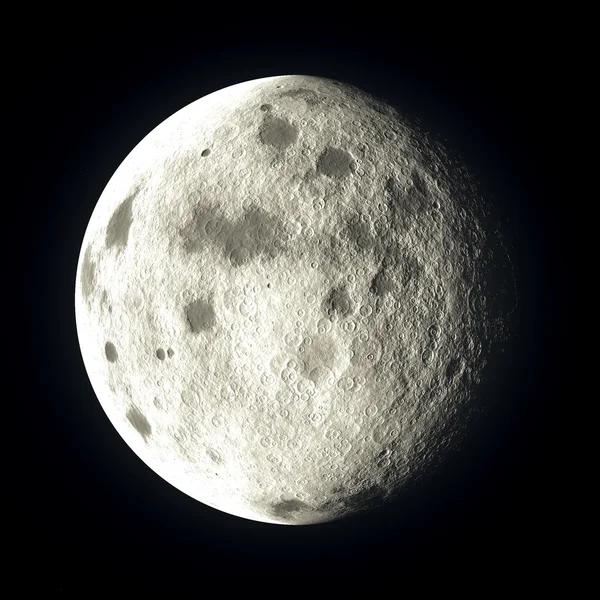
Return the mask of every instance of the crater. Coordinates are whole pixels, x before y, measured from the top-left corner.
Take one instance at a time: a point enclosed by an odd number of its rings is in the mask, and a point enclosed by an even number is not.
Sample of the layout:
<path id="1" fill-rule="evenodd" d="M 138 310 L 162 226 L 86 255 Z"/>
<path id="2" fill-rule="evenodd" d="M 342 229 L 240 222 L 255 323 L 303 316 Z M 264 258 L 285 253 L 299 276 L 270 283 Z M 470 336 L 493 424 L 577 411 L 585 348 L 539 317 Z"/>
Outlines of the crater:
<path id="1" fill-rule="evenodd" d="M 324 299 L 322 303 L 322 310 L 327 316 L 331 316 L 335 314 L 342 317 L 346 316 L 352 312 L 352 303 L 347 291 L 345 288 L 333 288 Z"/>
<path id="2" fill-rule="evenodd" d="M 385 103 L 377 100 L 366 99 L 366 104 L 371 108 L 380 114 L 388 116 L 393 117 L 397 115 L 397 110 Z"/>
<path id="3" fill-rule="evenodd" d="M 347 222 L 341 233 L 343 243 L 349 243 L 353 245 L 358 252 L 368 252 L 374 249 L 377 251 L 381 246 L 380 240 L 383 236 L 374 237 L 370 224 L 368 220 L 365 220 L 364 215 L 357 214 Z"/>
<path id="4" fill-rule="evenodd" d="M 109 302 L 109 300 L 108 293 L 106 289 L 104 289 L 101 298 L 100 303 L 102 307 L 106 309 L 110 313 L 112 313 L 112 306 Z"/>
<path id="5" fill-rule="evenodd" d="M 197 299 L 186 306 L 184 310 L 187 323 L 191 332 L 195 334 L 212 329 L 216 323 L 216 315 L 212 303 L 202 299 Z"/>
<path id="6" fill-rule="evenodd" d="M 291 520 L 299 513 L 311 510 L 311 507 L 300 500 L 292 499 L 278 502 L 271 505 L 271 513 L 275 516 L 287 520 Z"/>
<path id="7" fill-rule="evenodd" d="M 212 460 L 215 464 L 220 465 L 224 464 L 224 462 L 220 455 L 218 451 L 217 451 L 212 448 L 207 448 L 206 451 L 207 456 Z"/>
<path id="8" fill-rule="evenodd" d="M 460 373 L 462 365 L 460 358 L 452 358 L 448 363 L 446 369 L 446 376 L 448 379 L 452 379 Z"/>
<path id="9" fill-rule="evenodd" d="M 146 418 L 136 407 L 132 407 L 127 411 L 126 416 L 131 424 L 135 429 L 144 439 L 146 442 L 146 438 L 150 436 L 152 432 L 152 429 L 150 424 Z"/>
<path id="10" fill-rule="evenodd" d="M 322 174 L 332 178 L 339 179 L 347 177 L 355 170 L 356 164 L 351 154 L 345 150 L 331 147 L 327 147 L 317 159 L 316 170 L 318 174 Z"/>
<path id="11" fill-rule="evenodd" d="M 108 361 L 112 363 L 116 362 L 118 359 L 118 353 L 115 346 L 112 342 L 108 341 L 105 345 L 105 355 Z"/>
<path id="12" fill-rule="evenodd" d="M 395 287 L 387 266 L 384 261 L 373 278 L 370 285 L 370 291 L 377 296 L 381 297 L 393 291 Z"/>
<path id="13" fill-rule="evenodd" d="M 388 253 L 371 281 L 370 287 L 370 291 L 377 296 L 382 297 L 389 293 L 396 291 L 398 287 L 405 289 L 416 284 L 421 278 L 423 271 L 423 267 L 419 262 L 417 258 L 409 254 L 403 253 L 402 250 L 397 250 L 395 255 Z"/>
<path id="14" fill-rule="evenodd" d="M 317 93 L 312 90 L 304 88 L 298 88 L 294 89 L 280 93 L 280 98 L 297 98 L 305 101 L 307 105 L 312 106 L 316 105 L 322 102 L 322 100 Z"/>
<path id="15" fill-rule="evenodd" d="M 424 196 L 428 194 L 428 188 L 426 183 L 417 170 L 413 170 L 412 175 L 412 183 L 415 190 L 420 194 Z"/>
<path id="16" fill-rule="evenodd" d="M 114 247 L 123 248 L 127 246 L 129 232 L 132 222 L 132 209 L 133 201 L 138 191 L 128 196 L 119 206 L 115 211 L 111 217 L 108 224 L 106 233 L 105 244 L 106 248 L 110 248 Z"/>
<path id="17" fill-rule="evenodd" d="M 318 390 L 325 390 L 331 388 L 335 382 L 335 375 L 331 369 L 324 365 L 317 365 L 308 372 L 308 379 L 313 382 Z"/>
<path id="18" fill-rule="evenodd" d="M 156 355 L 158 359 L 162 361 L 165 359 L 166 355 L 164 349 L 160 348 L 159 347 L 156 351 Z"/>
<path id="19" fill-rule="evenodd" d="M 317 380 L 322 384 L 331 385 L 332 382 L 328 381 L 333 377 L 333 371 L 343 359 L 339 348 L 333 340 L 326 336 L 317 335 L 309 346 L 306 346 L 303 358 L 304 372 L 307 376 L 317 384 Z"/>
<path id="20" fill-rule="evenodd" d="M 298 129 L 288 121 L 282 118 L 276 117 L 269 117 L 264 120 L 259 130 L 259 137 L 263 144 L 275 147 L 280 150 L 283 150 L 297 141 L 299 134 Z"/>
<path id="21" fill-rule="evenodd" d="M 400 226 L 404 229 L 408 227 L 426 208 L 427 202 L 425 194 L 427 190 L 425 182 L 421 179 L 420 175 L 415 171 L 412 176 L 412 185 L 406 189 L 403 184 L 394 177 L 389 177 L 386 181 L 384 188 L 384 192 L 386 196 L 390 223 L 392 228 Z"/>
<path id="22" fill-rule="evenodd" d="M 385 489 L 380 486 L 375 484 L 364 488 L 354 493 L 347 497 L 342 499 L 345 506 L 355 511 L 359 511 L 375 507 L 381 503 L 385 496 Z"/>
<path id="23" fill-rule="evenodd" d="M 91 248 L 89 245 L 85 252 L 82 264 L 80 279 L 81 279 L 82 293 L 85 300 L 89 300 L 95 288 L 96 282 L 96 265 L 91 256 Z"/>

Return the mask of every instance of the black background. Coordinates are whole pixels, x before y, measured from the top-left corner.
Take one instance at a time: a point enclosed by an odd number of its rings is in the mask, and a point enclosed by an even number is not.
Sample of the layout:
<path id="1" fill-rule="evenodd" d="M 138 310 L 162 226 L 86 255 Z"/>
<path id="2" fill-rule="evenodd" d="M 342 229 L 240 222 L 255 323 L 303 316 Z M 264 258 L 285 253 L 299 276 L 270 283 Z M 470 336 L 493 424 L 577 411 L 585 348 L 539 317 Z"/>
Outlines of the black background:
<path id="1" fill-rule="evenodd" d="M 568 211 L 558 212 L 554 177 L 560 163 L 555 143 L 558 95 L 563 69 L 556 40 L 514 30 L 495 37 L 485 32 L 478 38 L 451 35 L 436 41 L 349 25 L 291 34 L 273 27 L 265 37 L 235 22 L 224 29 L 174 36 L 151 35 L 133 40 L 123 31 L 84 36 L 66 33 L 32 41 L 24 52 L 27 76 L 23 84 L 25 179 L 17 202 L 24 212 L 28 239 L 21 285 L 27 360 L 25 418 L 27 426 L 16 431 L 20 557 L 34 567 L 46 590 L 69 590 L 84 575 L 90 581 L 121 579 L 153 585 L 159 576 L 191 586 L 218 572 L 238 573 L 249 567 L 259 579 L 283 573 L 293 587 L 299 575 L 327 574 L 331 577 L 393 567 L 398 574 L 424 564 L 493 565 L 500 570 L 531 569 L 533 557 L 548 567 L 556 554 L 562 532 L 562 498 L 553 480 L 564 468 L 555 426 L 569 371 L 566 291 L 557 281 L 569 273 L 569 255 L 574 247 Z M 76 265 L 85 228 L 98 197 L 119 164 L 149 131 L 181 107 L 217 89 L 250 79 L 281 74 L 312 74 L 343 80 L 396 103 L 437 132 L 464 157 L 510 226 L 509 236 L 521 292 L 517 340 L 512 347 L 513 370 L 497 384 L 505 403 L 497 403 L 487 426 L 470 439 L 460 457 L 400 503 L 371 515 L 318 526 L 282 527 L 243 520 L 206 507 L 184 495 L 159 478 L 128 449 L 106 417 L 92 391 L 78 347 L 73 306 Z"/>

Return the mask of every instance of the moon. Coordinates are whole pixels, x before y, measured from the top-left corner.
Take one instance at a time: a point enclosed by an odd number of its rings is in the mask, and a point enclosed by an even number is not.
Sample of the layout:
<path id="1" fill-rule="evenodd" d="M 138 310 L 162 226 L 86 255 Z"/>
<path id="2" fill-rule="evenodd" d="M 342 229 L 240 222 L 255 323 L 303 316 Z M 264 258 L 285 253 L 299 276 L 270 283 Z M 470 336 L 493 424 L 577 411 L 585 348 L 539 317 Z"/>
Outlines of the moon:
<path id="1" fill-rule="evenodd" d="M 326 522 L 376 508 L 396 497 L 412 481 L 426 473 L 461 441 L 492 351 L 505 342 L 517 297 L 510 259 L 493 213 L 467 168 L 416 122 L 385 102 L 347 84 L 319 77 L 292 75 L 251 80 L 216 91 L 182 108 L 151 131 L 122 162 L 98 199 L 83 238 L 76 274 L 75 311 L 80 349 L 92 387 L 110 422 L 134 453 L 164 480 L 199 502 L 238 517 L 269 523 L 296 525 Z"/>

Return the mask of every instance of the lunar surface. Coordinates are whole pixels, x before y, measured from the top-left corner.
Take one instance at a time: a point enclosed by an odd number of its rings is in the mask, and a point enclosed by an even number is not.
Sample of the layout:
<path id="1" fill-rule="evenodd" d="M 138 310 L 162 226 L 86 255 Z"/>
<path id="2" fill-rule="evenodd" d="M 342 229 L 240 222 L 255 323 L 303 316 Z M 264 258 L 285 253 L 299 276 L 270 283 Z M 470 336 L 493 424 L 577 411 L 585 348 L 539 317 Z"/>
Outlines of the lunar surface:
<path id="1" fill-rule="evenodd" d="M 282 76 L 249 81 L 217 91 L 181 109 L 149 133 L 122 162 L 99 198 L 84 236 L 76 276 L 75 303 L 77 329 L 84 363 L 96 396 L 116 430 L 142 461 L 173 486 L 206 505 L 246 519 L 282 524 L 311 524 L 333 520 L 376 507 L 401 493 L 407 483 L 425 473 L 460 441 L 492 350 L 504 341 L 516 295 L 510 261 L 489 209 L 465 167 L 413 121 L 384 102 L 341 82 L 310 76 Z"/>

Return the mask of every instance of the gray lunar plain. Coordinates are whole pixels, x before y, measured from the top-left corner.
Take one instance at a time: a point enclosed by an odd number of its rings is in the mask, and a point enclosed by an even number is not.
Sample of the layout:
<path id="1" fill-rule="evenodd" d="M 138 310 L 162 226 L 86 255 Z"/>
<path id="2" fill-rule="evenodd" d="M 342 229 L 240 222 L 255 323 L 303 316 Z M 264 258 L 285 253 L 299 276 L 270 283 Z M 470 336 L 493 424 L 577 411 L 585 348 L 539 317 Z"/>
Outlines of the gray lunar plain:
<path id="1" fill-rule="evenodd" d="M 249 81 L 215 92 L 183 108 L 148 134 L 125 159 L 106 186 L 90 218 L 79 257 L 75 295 L 76 321 L 83 360 L 94 390 L 110 421 L 131 449 L 163 479 L 200 502 L 233 515 L 268 523 L 307 524 L 329 521 L 375 507 L 400 493 L 406 483 L 424 473 L 459 441 L 492 348 L 502 343 L 516 296 L 510 262 L 492 218 L 466 169 L 416 124 L 385 103 L 341 82 L 307 76 L 282 76 Z"/>

